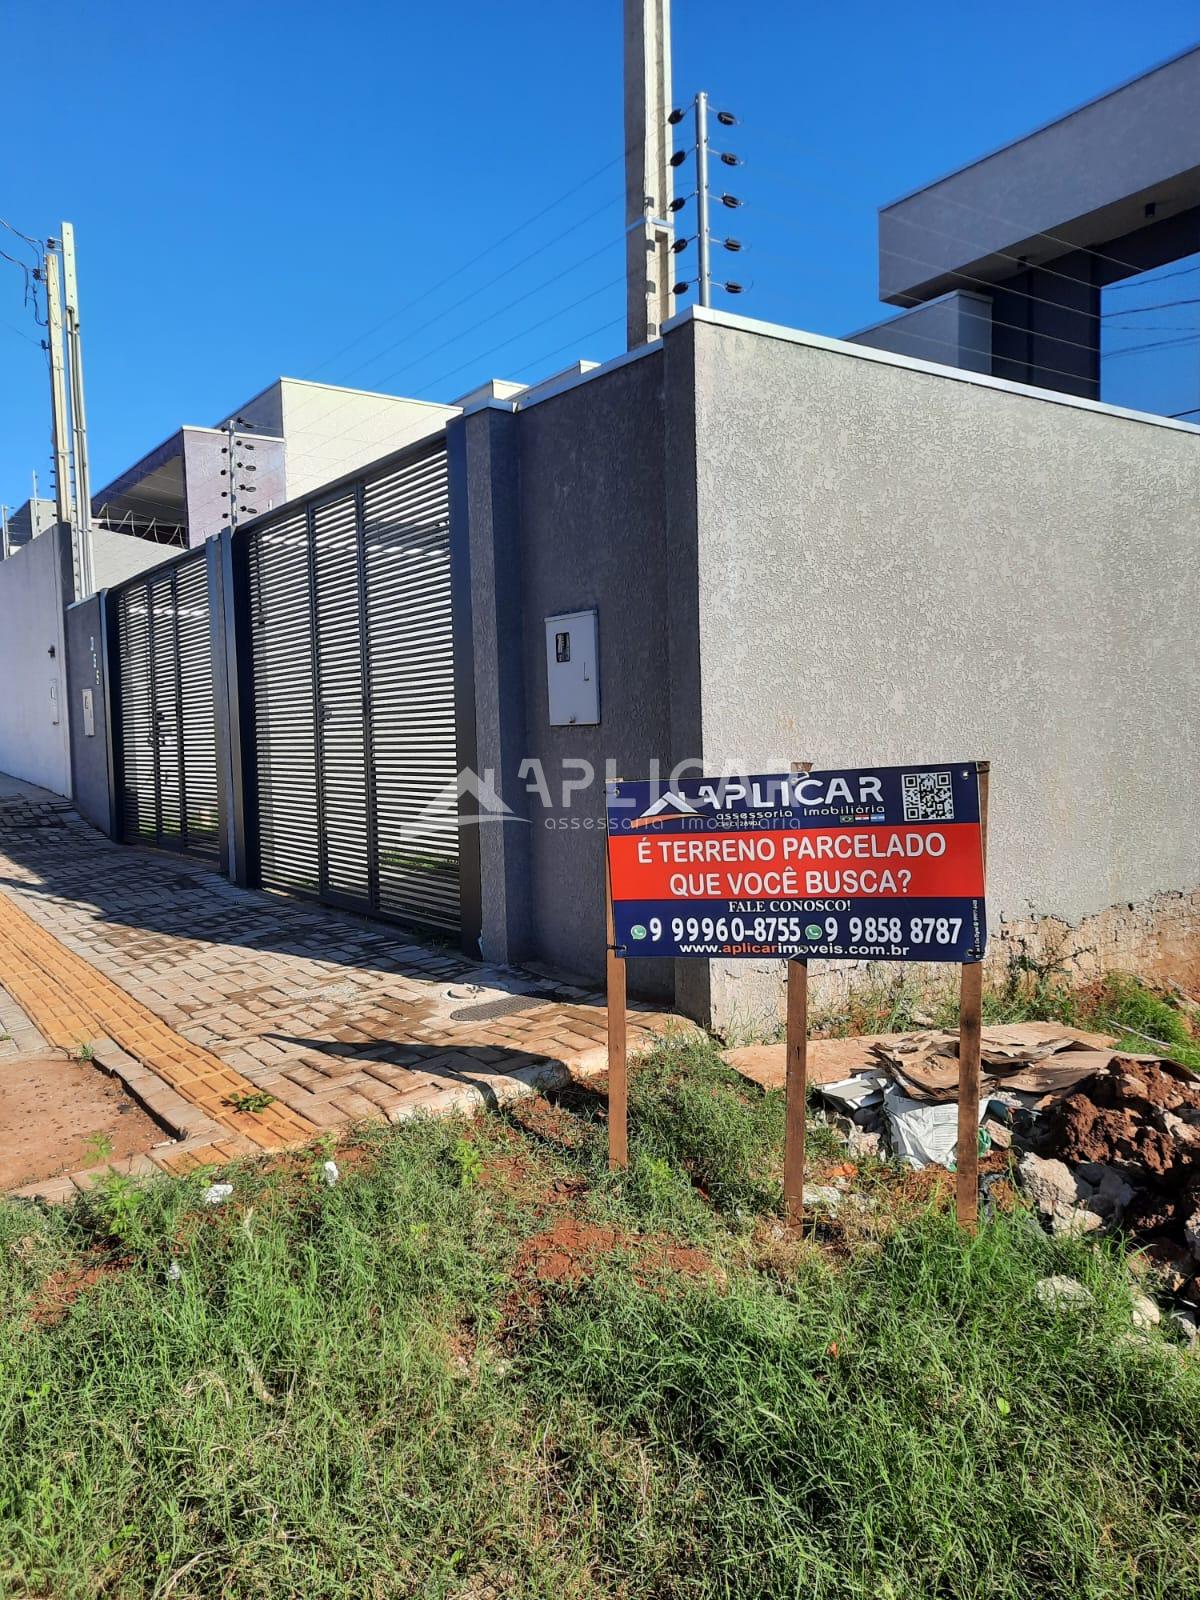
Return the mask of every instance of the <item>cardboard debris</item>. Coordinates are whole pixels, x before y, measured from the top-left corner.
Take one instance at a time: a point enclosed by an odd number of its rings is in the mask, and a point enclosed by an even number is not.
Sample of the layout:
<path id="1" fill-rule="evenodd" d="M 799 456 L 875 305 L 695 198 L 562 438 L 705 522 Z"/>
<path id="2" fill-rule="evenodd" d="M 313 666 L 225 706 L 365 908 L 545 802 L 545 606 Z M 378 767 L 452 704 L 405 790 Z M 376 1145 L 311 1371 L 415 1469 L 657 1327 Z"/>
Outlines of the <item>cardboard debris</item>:
<path id="1" fill-rule="evenodd" d="M 929 1030 L 917 1033 L 864 1035 L 856 1037 L 808 1040 L 808 1080 L 815 1088 L 835 1085 L 863 1072 L 877 1072 L 883 1067 L 913 1099 L 953 1099 L 957 1090 L 957 1033 Z M 1064 1026 L 1033 1022 L 984 1028 L 982 1057 L 988 1084 L 994 1080 L 1034 1094 L 1058 1093 L 1098 1069 L 1103 1063 L 1091 1061 L 1066 1064 L 1065 1056 L 1104 1049 L 1114 1042 L 1105 1036 Z M 783 1042 L 766 1045 L 752 1045 L 723 1052 L 725 1061 L 743 1076 L 768 1091 L 785 1086 L 785 1051 Z M 1054 1072 L 1017 1083 L 1011 1073 L 1054 1056 Z"/>
<path id="2" fill-rule="evenodd" d="M 1000 1088 L 1045 1097 L 1058 1097 L 1076 1084 L 1104 1069 L 1113 1058 L 1112 1041 L 1104 1036 L 1062 1026 L 1034 1022 L 983 1028 L 981 1044 L 981 1094 Z M 924 1032 L 875 1040 L 870 1050 L 875 1064 L 886 1069 L 911 1099 L 940 1102 L 956 1099 L 958 1083 L 958 1034 L 929 1029 Z"/>
<path id="3" fill-rule="evenodd" d="M 878 1064 L 871 1052 L 873 1046 L 901 1039 L 905 1035 L 880 1034 L 844 1038 L 810 1039 L 806 1048 L 809 1084 L 822 1085 L 845 1079 L 862 1070 L 878 1070 Z M 770 1045 L 754 1045 L 723 1051 L 723 1060 L 742 1076 L 768 1090 L 783 1088 L 785 1079 L 785 1046 L 781 1041 Z"/>

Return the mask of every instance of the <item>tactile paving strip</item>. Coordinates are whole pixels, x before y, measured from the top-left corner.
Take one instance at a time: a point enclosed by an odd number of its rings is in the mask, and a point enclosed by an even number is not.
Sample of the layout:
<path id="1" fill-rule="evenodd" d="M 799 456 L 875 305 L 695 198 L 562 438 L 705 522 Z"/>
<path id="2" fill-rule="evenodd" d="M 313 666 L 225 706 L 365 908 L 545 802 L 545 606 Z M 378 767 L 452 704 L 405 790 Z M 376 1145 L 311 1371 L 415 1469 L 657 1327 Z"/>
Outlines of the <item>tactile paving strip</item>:
<path id="1" fill-rule="evenodd" d="M 278 1101 L 255 1113 L 238 1113 L 227 1102 L 257 1093 L 255 1085 L 208 1051 L 187 1041 L 156 1015 L 36 923 L 5 894 L 0 894 L 0 981 L 49 1044 L 75 1051 L 90 1040 L 107 1037 L 218 1123 L 269 1151 L 313 1139 L 320 1130 L 306 1119 Z"/>

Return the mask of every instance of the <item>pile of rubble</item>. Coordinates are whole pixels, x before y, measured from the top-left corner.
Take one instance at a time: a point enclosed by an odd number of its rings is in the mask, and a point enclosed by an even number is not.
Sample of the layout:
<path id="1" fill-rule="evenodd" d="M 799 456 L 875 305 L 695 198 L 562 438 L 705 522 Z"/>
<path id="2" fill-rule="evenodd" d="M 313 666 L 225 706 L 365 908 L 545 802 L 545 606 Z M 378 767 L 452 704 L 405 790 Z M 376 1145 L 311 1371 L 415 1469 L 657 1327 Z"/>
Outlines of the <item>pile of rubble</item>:
<path id="1" fill-rule="evenodd" d="M 1028 1023 L 983 1029 L 980 1149 L 1013 1149 L 1018 1181 L 1051 1231 L 1082 1233 L 1120 1230 L 1143 1248 L 1170 1289 L 1192 1304 L 1200 1304 L 1200 1077 L 1166 1058 L 1117 1052 L 1107 1037 L 1048 1024 Z M 845 1080 L 817 1088 L 854 1151 L 886 1150 L 916 1166 L 953 1163 L 957 1131 L 958 1035 L 932 1031 L 875 1040 L 866 1049 L 871 1064 Z"/>

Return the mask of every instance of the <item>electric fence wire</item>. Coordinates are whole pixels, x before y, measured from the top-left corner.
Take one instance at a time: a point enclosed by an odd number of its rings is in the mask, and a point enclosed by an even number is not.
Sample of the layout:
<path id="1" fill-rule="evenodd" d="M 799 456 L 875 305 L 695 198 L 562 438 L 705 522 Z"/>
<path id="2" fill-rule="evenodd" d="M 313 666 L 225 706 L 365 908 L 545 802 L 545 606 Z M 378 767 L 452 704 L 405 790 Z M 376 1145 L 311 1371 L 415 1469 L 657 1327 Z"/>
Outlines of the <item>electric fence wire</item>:
<path id="1" fill-rule="evenodd" d="M 1124 272 L 1137 274 L 1143 270 L 1138 264 L 1128 262 L 1108 253 L 1083 245 L 1047 230 L 1027 231 L 1027 226 L 991 209 L 943 193 L 938 196 L 939 203 L 946 203 L 972 212 L 1004 227 L 1014 229 L 1019 237 L 1043 239 L 1061 246 L 1065 253 L 1078 252 L 1122 268 Z M 817 151 L 808 146 L 791 144 L 790 149 L 803 158 L 815 156 L 823 162 L 859 177 L 869 176 L 867 169 L 858 164 L 831 156 L 827 150 Z M 795 135 L 756 124 L 749 125 L 775 142 L 774 149 L 785 148 Z M 889 211 L 922 191 L 916 190 L 879 208 L 880 212 Z M 941 187 L 945 179 L 925 187 Z M 795 176 L 788 173 L 784 181 Z"/>
<path id="2" fill-rule="evenodd" d="M 889 248 L 887 254 L 950 277 L 993 291 L 999 287 L 993 280 L 959 269 L 947 268 L 940 262 Z M 1103 314 L 1064 304 L 1027 290 L 1018 289 L 1009 285 L 1003 285 L 1004 293 L 1016 296 L 1026 301 L 1044 305 L 1057 313 L 1104 324 Z M 964 310 L 965 315 L 989 322 L 994 326 L 1006 328 L 1024 334 L 1035 332 L 1038 337 L 1060 344 L 1071 345 L 1081 349 L 1090 350 L 1091 346 L 1085 342 L 1012 323 Z M 795 215 L 760 206 L 752 198 L 746 202 L 752 214 L 762 215 L 795 227 L 800 225 L 800 219 Z M 765 258 L 770 254 L 753 242 L 745 247 L 750 256 L 761 255 Z M 1118 323 L 1110 323 L 1110 331 L 1137 332 L 1142 330 L 1134 328 L 1122 328 Z M 929 228 L 931 232 L 964 242 L 970 242 L 953 235 L 945 234 L 944 230 Z M 1054 276 L 1064 277 L 1074 285 L 1078 285 L 1079 279 L 1071 279 L 1068 275 L 1055 273 Z M 914 300 L 914 305 L 907 309 L 917 309 L 924 303 L 911 296 L 906 297 Z M 804 261 L 805 270 L 812 270 L 812 261 Z M 914 227 L 923 227 L 927 225 L 913 222 Z M 1164 331 L 1177 331 L 1173 326 Z M 812 185 L 799 185 L 807 189 Z M 1117 354 L 1117 350 L 1105 354 Z M 794 266 L 798 262 L 788 262 Z M 1000 255 L 1005 252 L 992 252 Z"/>
<path id="3" fill-rule="evenodd" d="M 998 291 L 1044 305 L 1058 312 L 1090 320 L 1101 320 L 1104 314 L 1065 304 L 1029 290 L 1019 289 L 1009 283 L 999 284 L 995 279 L 946 266 L 941 261 L 901 251 L 889 245 L 881 250 L 881 254 L 919 266 L 926 267 L 939 276 L 954 277 L 994 292 Z M 975 246 L 977 241 L 920 222 L 915 219 L 905 218 L 906 225 L 951 241 Z M 796 215 L 762 207 L 751 198 L 746 203 L 753 214 L 759 214 L 797 226 L 801 220 Z M 1054 269 L 1038 266 L 1034 270 L 1041 274 L 1067 282 L 1075 288 L 1081 287 L 1081 279 Z M 832 192 L 826 187 L 787 179 L 775 179 L 801 189 L 824 193 Z M 1021 258 L 1003 250 L 991 250 L 986 253 L 1010 260 L 1024 267 L 1028 265 Z M 928 303 L 910 295 L 905 295 L 914 302 L 911 310 Z M 1114 315 L 1129 314 L 1117 311 Z M 747 249 L 757 249 L 754 244 Z"/>
<path id="4" fill-rule="evenodd" d="M 1200 342 L 1200 333 L 1123 348 L 1107 353 L 1111 355 L 1128 355 Z M 960 343 L 906 327 L 903 336 L 922 344 L 951 350 L 958 354 L 961 350 Z M 812 263 L 800 256 L 768 251 L 756 250 L 765 259 L 777 261 L 794 269 L 812 270 Z M 964 310 L 961 314 L 990 326 L 1008 328 L 1021 333 L 1030 331 L 1019 324 L 1006 323 L 985 315 Z M 1083 376 L 1079 371 L 1039 364 L 1039 371 L 1077 381 Z M 1083 350 L 1090 355 L 1094 353 L 1094 346 L 1054 335 L 1040 336 Z M 831 266 L 825 275 L 836 276 L 835 270 Z M 885 329 L 889 325 L 886 321 L 878 326 Z M 937 358 L 931 354 L 927 359 L 936 362 Z M 942 363 L 950 366 L 957 363 Z"/>
<path id="5" fill-rule="evenodd" d="M 383 376 L 380 381 L 389 382 L 420 365 L 427 359 L 493 322 L 498 317 L 524 303 L 589 264 L 621 243 L 625 236 L 623 231 L 620 235 L 610 236 L 595 250 L 570 264 L 467 327 L 457 329 L 451 337 L 428 349 L 403 366 Z M 355 419 L 350 428 L 331 434 L 322 431 L 321 450 L 340 439 L 351 439 L 354 429 L 392 409 L 397 397 L 393 396 L 373 411 Z M 569 305 L 548 316 L 543 316 L 513 339 L 505 341 L 506 346 L 550 321 L 575 309 L 578 304 L 612 288 L 623 281 L 622 277 L 606 283 L 586 296 L 573 298 Z M 470 362 L 424 384 L 420 392 L 436 386 L 449 376 L 485 358 L 486 353 L 473 355 Z M 322 419 L 323 424 L 353 403 L 354 396 L 329 410 Z"/>
<path id="6" fill-rule="evenodd" d="M 603 164 L 587 177 L 574 184 L 544 206 L 417 296 L 392 312 L 313 367 L 306 376 L 310 377 L 396 319 L 405 314 L 501 248 L 618 165 L 635 146 L 631 144 L 627 149 Z M 529 261 L 531 255 L 507 270 L 503 276 Z M 604 209 L 612 202 L 606 202 Z"/>
<path id="7" fill-rule="evenodd" d="M 1091 353 L 1095 346 L 1085 341 L 1030 328 L 1022 324 L 1009 322 L 989 314 L 974 312 L 965 307 L 959 313 L 970 319 L 1023 334 L 1036 333 L 1038 338 Z M 746 247 L 751 259 L 759 257 L 765 260 L 775 260 L 810 273 L 816 270 L 825 276 L 843 276 L 832 264 L 816 266 L 812 258 L 766 250 L 755 243 Z M 1024 291 L 1007 290 L 1028 300 L 1045 305 L 1059 313 L 1065 313 L 1092 321 L 1100 321 L 1098 314 L 1071 307 L 1065 307 L 1060 303 Z M 947 275 L 962 278 L 972 283 L 994 288 L 993 283 L 974 274 L 968 274 L 946 269 Z M 793 223 L 797 220 L 785 214 L 764 208 L 753 207 L 760 214 Z M 899 252 L 889 252 L 920 266 L 936 266 L 928 258 L 912 257 Z M 1112 324 L 1112 331 L 1139 333 L 1139 329 L 1121 329 Z M 1145 348 L 1158 347 L 1153 345 L 1130 347 L 1128 353 Z M 1169 327 L 1166 331 L 1183 333 L 1188 330 Z M 927 302 L 917 302 L 910 310 L 918 309 Z M 1125 353 L 1124 348 L 1104 353 L 1113 354 Z M 1066 376 L 1060 369 L 1044 368 Z M 871 326 L 887 326 L 886 322 Z M 1167 344 L 1176 342 L 1172 340 L 1161 342 Z M 948 344 L 952 341 L 939 341 Z"/>

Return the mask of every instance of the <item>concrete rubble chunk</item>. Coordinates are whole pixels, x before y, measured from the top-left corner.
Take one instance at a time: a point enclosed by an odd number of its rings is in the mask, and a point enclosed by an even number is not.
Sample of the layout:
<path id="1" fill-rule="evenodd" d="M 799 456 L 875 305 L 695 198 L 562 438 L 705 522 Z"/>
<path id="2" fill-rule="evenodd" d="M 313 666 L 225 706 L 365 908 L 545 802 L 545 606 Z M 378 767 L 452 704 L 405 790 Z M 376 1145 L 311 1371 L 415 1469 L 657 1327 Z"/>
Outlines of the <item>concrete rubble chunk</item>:
<path id="1" fill-rule="evenodd" d="M 1135 1327 L 1143 1329 L 1158 1325 L 1161 1319 L 1161 1312 L 1156 1303 L 1149 1297 L 1143 1294 L 1134 1294 L 1131 1311 L 1131 1319 Z"/>
<path id="2" fill-rule="evenodd" d="M 1082 1284 L 1067 1275 L 1053 1275 L 1036 1282 L 1035 1293 L 1041 1304 L 1049 1309 L 1063 1311 L 1083 1310 L 1094 1305 L 1094 1295 Z"/>

